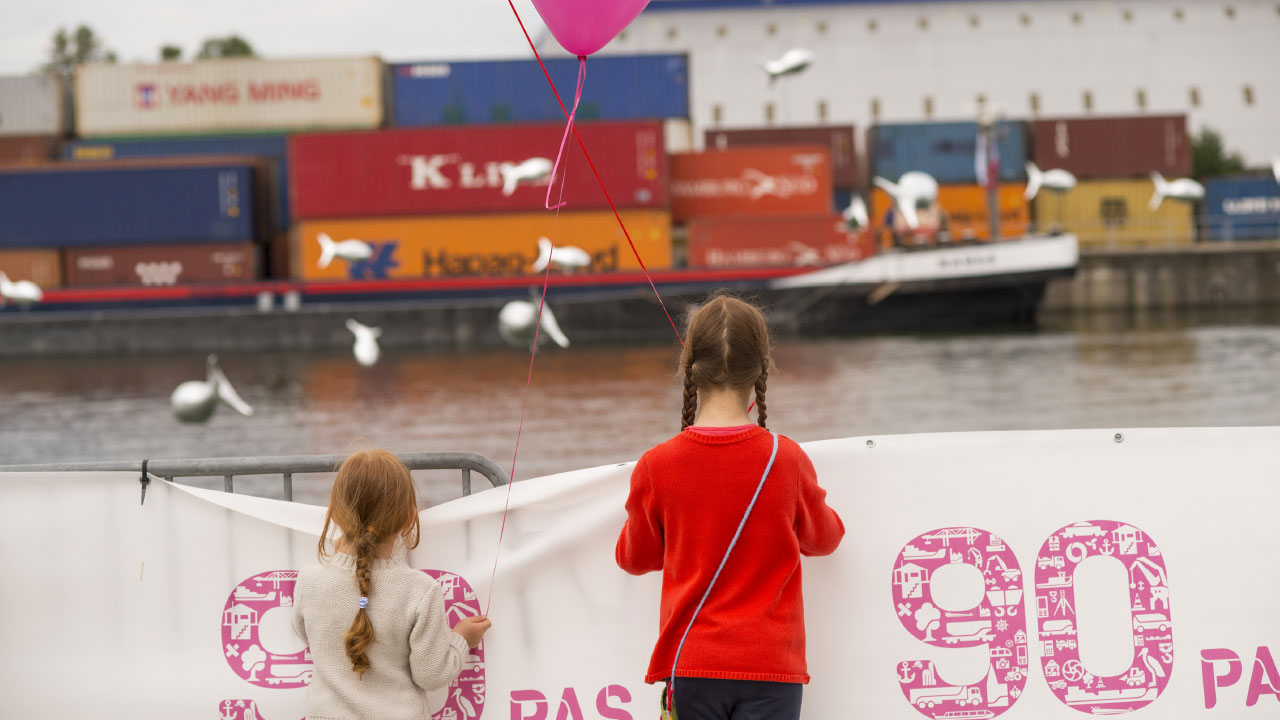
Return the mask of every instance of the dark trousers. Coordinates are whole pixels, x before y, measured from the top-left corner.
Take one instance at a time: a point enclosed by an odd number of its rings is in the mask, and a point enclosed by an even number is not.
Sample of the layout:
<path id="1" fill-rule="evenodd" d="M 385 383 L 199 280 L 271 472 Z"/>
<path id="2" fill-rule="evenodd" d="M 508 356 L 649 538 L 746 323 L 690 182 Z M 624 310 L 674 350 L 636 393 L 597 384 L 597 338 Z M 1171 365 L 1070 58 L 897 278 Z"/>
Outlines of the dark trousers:
<path id="1" fill-rule="evenodd" d="M 803 685 L 798 683 L 692 678 L 678 677 L 675 684 L 674 707 L 679 720 L 799 720 Z"/>

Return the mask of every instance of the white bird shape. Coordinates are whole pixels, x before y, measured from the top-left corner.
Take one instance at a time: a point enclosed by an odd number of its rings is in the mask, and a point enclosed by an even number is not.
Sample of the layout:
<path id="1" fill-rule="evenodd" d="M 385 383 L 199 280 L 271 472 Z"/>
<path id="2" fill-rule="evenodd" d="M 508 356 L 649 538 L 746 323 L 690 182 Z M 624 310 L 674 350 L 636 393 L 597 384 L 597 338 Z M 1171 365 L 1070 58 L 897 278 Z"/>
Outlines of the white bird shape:
<path id="1" fill-rule="evenodd" d="M 335 257 L 351 262 L 368 260 L 373 257 L 374 249 L 370 244 L 358 239 L 348 239 L 341 242 L 335 242 L 326 233 L 320 232 L 317 237 L 321 247 L 321 256 L 318 263 L 319 269 L 327 268 Z"/>
<path id="2" fill-rule="evenodd" d="M 843 211 L 842 216 L 847 224 L 855 228 L 864 228 L 869 226 L 869 214 L 867 206 L 861 195 L 854 193 L 849 206 Z"/>
<path id="3" fill-rule="evenodd" d="M 1151 211 L 1159 208 L 1165 198 L 1188 202 L 1194 202 L 1203 199 L 1206 190 L 1201 184 L 1191 178 L 1183 178 L 1172 180 L 1167 180 L 1158 172 L 1154 171 L 1150 174 L 1155 187 L 1155 192 L 1149 204 Z"/>
<path id="4" fill-rule="evenodd" d="M 503 188 L 502 192 L 504 196 L 511 196 L 519 184 L 537 184 L 549 178 L 554 166 L 550 159 L 541 157 L 532 157 L 520 163 L 501 163 L 498 168 L 503 180 Z"/>
<path id="5" fill-rule="evenodd" d="M 574 246 L 554 246 L 547 237 L 538 238 L 539 254 L 533 265 L 533 270 L 538 273 L 546 269 L 549 262 L 566 269 L 571 270 L 590 267 L 592 263 L 592 256 L 581 248 Z"/>
<path id="6" fill-rule="evenodd" d="M 788 75 L 797 74 L 808 68 L 814 62 L 814 55 L 811 51 L 801 48 L 796 48 L 785 51 L 778 59 L 761 61 L 761 65 L 767 74 L 771 85 L 777 78 Z"/>
<path id="7" fill-rule="evenodd" d="M 1028 181 L 1025 193 L 1025 198 L 1032 201 L 1042 187 L 1057 192 L 1065 192 L 1075 187 L 1077 183 L 1077 178 L 1067 170 L 1061 169 L 1040 170 L 1033 162 L 1026 162 Z"/>
<path id="8" fill-rule="evenodd" d="M 920 227 L 917 208 L 923 202 L 926 207 L 936 201 L 938 190 L 937 181 L 930 175 L 916 170 L 902 174 L 897 184 L 878 176 L 873 179 L 874 184 L 887 192 L 893 199 L 895 205 L 909 227 L 913 229 Z"/>
<path id="9" fill-rule="evenodd" d="M 200 423 L 207 421 L 213 413 L 219 401 L 224 402 L 242 415 L 247 416 L 253 415 L 253 409 L 242 400 L 218 366 L 216 356 L 211 353 L 207 359 L 207 378 L 203 381 L 187 381 L 180 384 L 171 394 L 171 405 L 175 414 L 181 422 Z"/>
<path id="10" fill-rule="evenodd" d="M 538 309 L 541 299 L 536 289 L 531 289 L 531 297 L 530 301 L 518 300 L 509 302 L 500 309 L 499 316 L 499 333 L 505 341 L 514 346 L 528 346 L 532 352 L 534 345 L 535 327 L 538 323 Z M 570 344 L 568 339 L 561 330 L 549 304 L 544 304 L 541 321 L 541 328 L 545 335 L 538 334 L 539 343 L 544 342 L 547 335 L 560 347 L 567 348 Z"/>
<path id="11" fill-rule="evenodd" d="M 40 287 L 34 282 L 27 280 L 11 281 L 5 273 L 0 270 L 0 308 L 8 302 L 13 302 L 24 309 L 43 300 L 43 293 Z"/>
<path id="12" fill-rule="evenodd" d="M 353 319 L 348 318 L 345 326 L 351 331 L 355 338 L 353 349 L 354 355 L 357 361 L 361 366 L 370 367 L 377 363 L 381 353 L 377 340 L 382 334 L 381 328 L 366 326 Z"/>

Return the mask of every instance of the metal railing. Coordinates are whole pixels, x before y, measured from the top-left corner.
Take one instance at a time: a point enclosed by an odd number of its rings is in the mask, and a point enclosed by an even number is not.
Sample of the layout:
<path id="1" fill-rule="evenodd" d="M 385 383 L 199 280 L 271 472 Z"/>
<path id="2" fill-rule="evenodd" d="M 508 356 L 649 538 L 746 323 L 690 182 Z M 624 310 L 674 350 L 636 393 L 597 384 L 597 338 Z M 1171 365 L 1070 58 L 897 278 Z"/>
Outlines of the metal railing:
<path id="1" fill-rule="evenodd" d="M 293 499 L 293 475 L 300 474 L 335 472 L 347 455 L 312 455 L 308 456 L 278 456 L 88 462 L 0 466 L 0 472 L 106 472 L 133 471 L 159 477 L 172 482 L 175 478 L 224 477 L 224 492 L 234 492 L 234 477 L 239 476 L 278 474 L 282 476 L 284 500 Z M 509 484 L 509 478 L 497 464 L 483 455 L 461 452 L 421 452 L 395 454 L 411 470 L 460 470 L 463 496 L 471 494 L 471 473 L 476 472 L 483 476 L 495 487 Z"/>

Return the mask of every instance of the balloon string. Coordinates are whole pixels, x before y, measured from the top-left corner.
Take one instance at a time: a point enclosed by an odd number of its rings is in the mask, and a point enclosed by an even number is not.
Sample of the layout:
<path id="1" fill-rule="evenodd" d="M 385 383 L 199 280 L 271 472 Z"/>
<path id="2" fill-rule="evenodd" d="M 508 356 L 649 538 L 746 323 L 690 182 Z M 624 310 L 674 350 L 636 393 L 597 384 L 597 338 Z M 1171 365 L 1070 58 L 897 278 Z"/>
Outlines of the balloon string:
<path id="1" fill-rule="evenodd" d="M 537 315 L 534 327 L 534 333 L 525 390 L 522 397 L 521 410 L 512 462 L 508 482 L 499 535 L 485 608 L 484 616 L 488 616 L 491 605 L 496 578 L 496 572 L 504 535 L 512 488 L 516 478 L 515 472 L 527 403 L 537 351 L 540 330 L 555 246 L 553 241 L 548 257 Z M 554 240 L 557 235 L 559 212 L 558 208 L 564 205 L 563 199 L 564 183 L 562 183 L 552 230 L 549 239 Z"/>
<path id="2" fill-rule="evenodd" d="M 620 216 L 618 209 L 612 200 L 594 163 L 575 126 L 572 132 L 586 159 L 627 241 L 673 330 L 682 347 L 684 346 L 684 341 L 670 313 L 667 309 L 645 264 Z M 533 53 L 566 117 L 570 114 L 551 79 L 548 71 L 512 1 L 507 0 Z"/>
<path id="3" fill-rule="evenodd" d="M 570 132 L 573 130 L 575 118 L 582 94 L 585 80 L 585 66 L 586 56 L 579 56 L 579 66 L 574 101 L 572 110 L 569 114 L 565 130 L 551 174 L 547 190 L 545 205 L 546 209 L 550 210 L 562 207 L 566 204 L 562 199 L 555 205 L 551 205 L 551 196 L 556 177 Z M 561 199 L 565 182 L 562 178 L 561 187 Z"/>

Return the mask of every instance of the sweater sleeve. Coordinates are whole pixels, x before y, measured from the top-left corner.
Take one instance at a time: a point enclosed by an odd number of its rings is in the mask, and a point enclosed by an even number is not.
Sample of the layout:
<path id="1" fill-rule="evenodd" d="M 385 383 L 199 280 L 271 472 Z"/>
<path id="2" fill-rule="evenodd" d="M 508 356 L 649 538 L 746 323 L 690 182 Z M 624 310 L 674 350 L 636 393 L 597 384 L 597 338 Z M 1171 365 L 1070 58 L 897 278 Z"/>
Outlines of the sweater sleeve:
<path id="1" fill-rule="evenodd" d="M 306 632 L 304 618 L 302 593 L 303 583 L 300 575 L 295 582 L 293 597 L 292 623 L 295 634 L 301 639 L 306 647 L 310 645 Z"/>
<path id="2" fill-rule="evenodd" d="M 661 570 L 663 566 L 664 546 L 663 530 L 657 516 L 652 480 L 648 470 L 646 459 L 642 456 L 631 474 L 630 491 L 626 504 L 627 519 L 623 527 L 615 549 L 615 558 L 619 567 L 630 574 L 637 575 Z"/>
<path id="3" fill-rule="evenodd" d="M 432 582 L 427 592 L 418 604 L 415 620 L 409 637 L 411 674 L 415 685 L 427 691 L 439 690 L 457 678 L 470 651 L 466 641 L 461 635 L 452 631 L 446 620 L 442 592 L 438 584 Z"/>
<path id="4" fill-rule="evenodd" d="M 798 458 L 799 490 L 795 522 L 795 527 L 801 553 L 807 556 L 828 555 L 836 550 L 845 532 L 843 524 L 837 513 L 825 503 L 826 491 L 818 485 L 815 467 L 803 450 L 798 448 Z"/>

